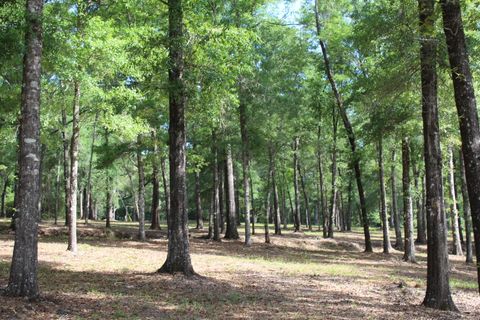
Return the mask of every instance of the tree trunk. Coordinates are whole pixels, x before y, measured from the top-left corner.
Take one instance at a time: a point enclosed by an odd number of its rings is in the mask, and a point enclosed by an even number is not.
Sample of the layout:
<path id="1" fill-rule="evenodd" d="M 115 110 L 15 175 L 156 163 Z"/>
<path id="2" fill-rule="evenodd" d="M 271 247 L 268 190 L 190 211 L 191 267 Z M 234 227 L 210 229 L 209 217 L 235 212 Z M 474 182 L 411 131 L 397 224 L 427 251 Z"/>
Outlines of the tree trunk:
<path id="1" fill-rule="evenodd" d="M 218 190 L 219 196 L 219 206 L 218 211 L 219 229 L 220 235 L 224 233 L 225 231 L 225 221 L 224 216 L 225 212 L 224 203 L 225 198 L 224 195 L 224 181 L 223 176 L 224 178 L 223 167 L 224 167 L 223 162 L 225 162 L 221 159 L 217 159 L 218 182 L 219 186 Z"/>
<path id="2" fill-rule="evenodd" d="M 426 294 L 423 304 L 428 307 L 445 310 L 457 310 L 451 296 L 449 281 L 449 269 L 446 220 L 443 204 L 442 169 L 437 99 L 437 77 L 436 68 L 437 42 L 435 36 L 435 27 L 434 0 L 418 0 L 419 6 L 420 36 L 420 49 L 422 96 L 422 110 L 424 141 L 424 152 L 426 183 L 427 237 L 428 241 L 427 252 L 427 285 Z"/>
<path id="3" fill-rule="evenodd" d="M 236 217 L 235 189 L 234 182 L 233 163 L 232 159 L 231 146 L 227 145 L 226 149 L 225 170 L 225 192 L 227 203 L 226 210 L 227 208 L 226 217 L 226 226 L 225 239 L 239 239 L 237 228 Z"/>
<path id="4" fill-rule="evenodd" d="M 19 296 L 33 298 L 37 298 L 38 294 L 37 274 L 38 254 L 37 248 L 38 240 L 38 227 L 39 211 L 38 202 L 40 198 L 40 177 L 39 173 L 41 153 L 40 140 L 40 94 L 41 72 L 42 40 L 42 20 L 43 0 L 28 0 L 26 6 L 26 18 L 25 51 L 23 63 L 23 73 L 21 103 L 21 116 L 20 121 L 18 166 L 19 166 L 16 222 L 15 241 L 10 272 L 10 276 L 6 293 L 13 296 Z"/>
<path id="5" fill-rule="evenodd" d="M 392 207 L 391 209 L 394 220 L 395 234 L 396 239 L 395 248 L 398 250 L 403 250 L 403 239 L 400 226 L 401 222 L 397 204 L 396 177 L 395 171 L 396 157 L 396 153 L 395 149 L 392 149 L 392 153 L 391 176 L 391 181 L 392 203 Z"/>
<path id="6" fill-rule="evenodd" d="M 300 175 L 302 191 L 304 198 L 305 207 L 306 217 L 306 224 L 308 225 L 309 231 L 312 231 L 312 225 L 310 213 L 309 208 L 309 204 L 308 197 L 305 184 L 305 171 L 302 175 L 300 164 L 298 166 L 299 175 Z"/>
<path id="7" fill-rule="evenodd" d="M 413 206 L 411 194 L 410 181 L 410 176 L 409 172 L 410 168 L 410 161 L 409 142 L 407 137 L 402 140 L 402 162 L 403 176 L 402 180 L 403 192 L 403 203 L 404 221 L 405 243 L 404 253 L 403 260 L 409 262 L 416 262 L 415 253 L 415 249 L 413 237 Z"/>
<path id="8" fill-rule="evenodd" d="M 168 219 L 170 211 L 170 194 L 169 185 L 167 182 L 166 176 L 165 159 L 162 155 L 160 161 L 161 167 L 162 181 L 164 194 L 165 212 L 165 216 L 167 220 L 167 225 L 168 223 Z"/>
<path id="9" fill-rule="evenodd" d="M 350 172 L 349 177 L 348 191 L 347 208 L 347 217 L 346 230 L 350 232 L 351 231 L 352 223 L 352 179 L 351 174 Z"/>
<path id="10" fill-rule="evenodd" d="M 317 34 L 325 64 L 325 71 L 335 97 L 336 103 L 346 131 L 353 156 L 354 168 L 357 185 L 359 196 L 361 213 L 364 232 L 365 244 L 365 252 L 373 252 L 370 235 L 368 215 L 366 205 L 365 195 L 363 187 L 360 165 L 360 158 L 357 154 L 356 149 L 357 148 L 355 135 L 346 111 L 344 107 L 342 99 L 339 92 L 331 69 L 326 47 L 324 43 L 320 38 L 320 23 L 318 9 L 318 0 L 315 0 L 315 14 Z"/>
<path id="11" fill-rule="evenodd" d="M 69 224 L 69 216 L 68 214 L 70 205 L 69 202 L 69 189 L 70 185 L 69 160 L 69 144 L 66 133 L 67 121 L 67 117 L 65 108 L 62 108 L 61 116 L 62 122 L 62 131 L 63 153 L 63 165 L 64 187 L 64 191 L 65 205 L 64 209 L 65 213 L 65 225 L 68 226 Z"/>
<path id="12" fill-rule="evenodd" d="M 195 175 L 195 200 L 196 210 L 197 224 L 196 229 L 202 230 L 204 228 L 203 223 L 204 225 L 203 218 L 202 207 L 201 203 L 201 199 L 200 178 L 200 172 L 196 170 Z"/>
<path id="13" fill-rule="evenodd" d="M 73 108 L 72 131 L 70 150 L 70 173 L 69 202 L 68 220 L 69 218 L 68 231 L 68 246 L 67 250 L 73 252 L 77 252 L 77 204 L 78 182 L 78 163 L 79 143 L 80 127 L 79 123 L 80 119 L 80 84 L 77 79 L 74 82 L 74 97 Z"/>
<path id="14" fill-rule="evenodd" d="M 458 213 L 455 186 L 454 162 L 453 159 L 453 150 L 452 146 L 448 146 L 449 162 L 449 182 L 451 202 L 451 214 L 452 226 L 453 248 L 453 255 L 463 255 L 463 251 L 462 248 L 459 234 Z"/>
<path id="15" fill-rule="evenodd" d="M 451 70 L 460 130 L 462 143 L 462 152 L 464 157 L 467 186 L 470 203 L 475 243 L 475 248 L 477 259 L 478 288 L 480 291 L 480 264 L 478 260 L 480 256 L 480 182 L 478 178 L 480 175 L 480 145 L 478 142 L 480 139 L 480 127 L 478 121 L 478 116 L 472 76 L 470 69 L 469 60 L 466 44 L 461 11 L 460 0 L 441 0 L 444 29 L 448 51 Z"/>
<path id="16" fill-rule="evenodd" d="M 151 224 L 150 229 L 156 230 L 160 230 L 159 215 L 159 197 L 160 199 L 159 190 L 159 179 L 158 156 L 158 150 L 157 137 L 156 130 L 151 133 L 153 144 L 152 167 L 152 195 L 151 218 Z"/>
<path id="17" fill-rule="evenodd" d="M 146 241 L 145 228 L 145 183 L 144 164 L 141 147 L 142 138 L 141 135 L 138 135 L 137 140 L 137 148 L 136 155 L 137 159 L 138 177 L 138 195 L 139 217 L 139 226 L 138 237 L 140 241 Z"/>
<path id="18" fill-rule="evenodd" d="M 249 176 L 250 190 L 251 210 L 251 234 L 254 235 L 255 235 L 255 223 L 257 222 L 256 207 L 255 209 L 254 193 L 253 182 L 251 177 L 251 173 L 249 170 Z"/>
<path id="19" fill-rule="evenodd" d="M 425 244 L 427 243 L 425 225 L 426 223 L 422 205 L 421 201 L 421 196 L 418 191 L 419 191 L 420 187 L 419 186 L 419 181 L 420 175 L 419 170 L 417 166 L 414 166 L 414 186 L 417 193 L 417 196 L 415 196 L 416 207 L 417 211 L 417 236 L 416 243 L 421 244 Z"/>
<path id="20" fill-rule="evenodd" d="M 389 254 L 392 249 L 390 240 L 388 219 L 387 214 L 386 192 L 384 174 L 383 149 L 383 142 L 381 137 L 378 146 L 378 153 L 379 175 L 380 190 L 381 210 L 381 214 L 383 237 L 383 254 Z"/>
<path id="21" fill-rule="evenodd" d="M 265 219 L 264 223 L 265 239 L 265 243 L 269 244 L 270 242 L 269 223 L 270 215 L 271 197 L 271 193 L 272 167 L 273 157 L 273 153 L 270 149 L 269 154 L 269 166 L 267 180 L 267 190 L 266 188 L 267 193 L 265 209 Z"/>
<path id="22" fill-rule="evenodd" d="M 323 236 L 325 239 L 328 235 L 328 220 L 327 211 L 329 211 L 325 208 L 327 207 L 326 198 L 324 188 L 324 182 L 323 169 L 322 162 L 321 151 L 319 148 L 317 158 L 318 163 L 319 183 L 319 201 L 320 203 L 318 205 L 321 212 L 321 214 L 319 214 L 322 218 L 322 224 Z"/>
<path id="23" fill-rule="evenodd" d="M 275 159 L 273 159 L 272 164 L 272 187 L 273 191 L 274 209 L 274 218 L 275 234 L 277 235 L 281 235 L 281 220 L 280 205 L 279 198 L 278 189 L 276 181 L 276 170 Z"/>
<path id="24" fill-rule="evenodd" d="M 332 151 L 331 180 L 332 185 L 331 194 L 329 213 L 328 220 L 328 238 L 334 238 L 333 225 L 334 225 L 333 220 L 333 216 L 337 209 L 336 207 L 337 203 L 337 198 L 336 200 L 337 192 L 337 133 L 337 124 L 338 120 L 335 109 L 332 109 L 333 136 Z"/>
<path id="25" fill-rule="evenodd" d="M 111 185 L 112 185 L 110 171 L 108 164 L 105 168 L 106 180 L 106 205 L 105 215 L 106 229 L 111 229 L 110 212 L 112 202 Z M 136 206 L 137 214 L 138 218 L 138 201 L 135 191 L 134 193 L 133 181 L 129 170 L 126 170 L 129 178 L 130 183 L 132 187 L 132 192 L 134 195 L 134 199 Z M 109 149 L 109 131 L 105 127 L 105 149 Z"/>
<path id="26" fill-rule="evenodd" d="M 464 163 L 462 153 L 460 150 L 460 155 L 461 179 L 461 187 L 463 203 L 463 211 L 465 224 L 466 246 L 466 263 L 473 263 L 472 247 L 471 230 L 471 215 L 469 199 L 466 180 Z"/>
<path id="27" fill-rule="evenodd" d="M 242 100 L 239 105 L 240 120 L 240 124 L 242 144 L 242 162 L 243 178 L 244 198 L 245 220 L 245 246 L 250 246 L 252 242 L 251 238 L 250 217 L 250 194 L 249 173 L 250 169 L 249 160 L 249 145 L 248 141 L 247 120 L 247 112 L 245 103 Z"/>
<path id="28" fill-rule="evenodd" d="M 213 209 L 212 213 L 213 221 L 213 241 L 220 241 L 220 223 L 219 214 L 220 214 L 219 210 L 220 206 L 219 191 L 220 187 L 219 180 L 219 176 L 218 153 L 217 140 L 215 132 L 212 132 L 212 151 L 213 161 L 212 165 L 213 181 Z"/>
<path id="29" fill-rule="evenodd" d="M 293 147 L 293 158 L 294 180 L 294 193 L 295 197 L 294 220 L 294 232 L 299 232 L 301 228 L 301 223 L 299 199 L 298 176 L 298 156 L 299 138 L 295 136 Z"/>
<path id="30" fill-rule="evenodd" d="M 159 272 L 171 273 L 180 272 L 188 276 L 194 275 L 194 271 L 191 262 L 189 249 L 188 216 L 186 209 L 186 173 L 185 169 L 186 161 L 185 147 L 186 141 L 185 126 L 186 89 L 183 77 L 184 65 L 184 56 L 183 49 L 184 45 L 182 0 L 168 0 L 169 25 L 169 137 L 170 183 L 170 211 L 168 217 L 168 251 L 167 258 L 164 264 L 159 270 Z"/>
<path id="31" fill-rule="evenodd" d="M 6 211 L 5 202 L 8 185 L 9 182 L 8 175 L 7 173 L 4 178 L 2 191 L 1 198 L 1 203 L 0 208 L 1 206 L 0 212 L 2 217 L 6 218 Z"/>
<path id="32" fill-rule="evenodd" d="M 91 144 L 89 161 L 87 177 L 86 191 L 86 195 L 90 194 L 91 192 L 91 179 L 92 173 L 93 159 L 94 149 L 96 137 L 96 129 L 99 116 L 99 115 L 98 111 L 95 115 L 95 118 L 92 131 L 92 140 Z M 89 202 L 90 199 L 87 195 L 84 200 L 85 201 L 84 214 L 85 224 L 88 224 L 88 220 L 90 215 L 89 208 L 90 207 Z"/>

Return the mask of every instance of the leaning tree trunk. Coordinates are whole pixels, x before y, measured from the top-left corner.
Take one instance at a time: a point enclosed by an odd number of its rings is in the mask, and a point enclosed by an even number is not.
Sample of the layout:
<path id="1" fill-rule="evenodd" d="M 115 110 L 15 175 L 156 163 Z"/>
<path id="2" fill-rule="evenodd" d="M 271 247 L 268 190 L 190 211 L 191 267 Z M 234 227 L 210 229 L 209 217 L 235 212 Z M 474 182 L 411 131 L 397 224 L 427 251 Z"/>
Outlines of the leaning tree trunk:
<path id="1" fill-rule="evenodd" d="M 295 137 L 294 141 L 293 150 L 293 158 L 294 180 L 294 193 L 295 197 L 294 220 L 294 232 L 299 232 L 301 227 L 301 222 L 299 200 L 298 176 L 298 154 L 299 138 Z"/>
<path id="2" fill-rule="evenodd" d="M 453 236 L 453 254 L 462 256 L 463 254 L 462 246 L 461 244 L 459 232 L 458 213 L 456 196 L 455 187 L 454 160 L 453 162 L 453 150 L 452 146 L 448 146 L 449 160 L 449 182 L 451 202 L 452 238 Z"/>
<path id="3" fill-rule="evenodd" d="M 460 152 L 460 156 L 461 178 L 461 187 L 463 203 L 463 211 L 465 224 L 466 242 L 466 263 L 473 263 L 472 247 L 471 230 L 471 215 L 469 199 L 466 180 L 464 162 L 462 152 Z"/>
<path id="4" fill-rule="evenodd" d="M 448 50 L 450 65 L 452 72 L 452 77 L 462 143 L 462 151 L 464 158 L 468 192 L 470 203 L 477 261 L 477 269 L 479 289 L 480 291 L 480 264 L 478 260 L 480 256 L 480 181 L 478 178 L 480 175 L 480 145 L 478 142 L 480 139 L 480 130 L 472 75 L 470 70 L 469 59 L 466 44 L 461 11 L 460 0 L 442 0 L 441 3 L 443 15 L 444 31 Z"/>
<path id="5" fill-rule="evenodd" d="M 142 154 L 141 149 L 141 144 L 142 138 L 140 134 L 137 138 L 137 148 L 136 155 L 137 159 L 138 177 L 138 204 L 139 210 L 138 214 L 139 222 L 139 226 L 138 237 L 140 241 L 146 241 L 145 228 L 145 182 L 144 163 Z"/>
<path id="6" fill-rule="evenodd" d="M 391 209 L 394 220 L 395 234 L 396 239 L 395 248 L 398 250 L 403 250 L 403 239 L 400 226 L 401 222 L 397 204 L 396 177 L 395 171 L 396 157 L 396 153 L 395 149 L 392 149 L 391 177 L 391 181 L 392 207 Z"/>
<path id="7" fill-rule="evenodd" d="M 407 137 L 402 140 L 402 167 L 403 175 L 402 173 L 403 199 L 404 225 L 405 239 L 404 255 L 403 257 L 404 261 L 411 262 L 416 262 L 415 253 L 415 249 L 413 235 L 413 205 L 411 193 L 410 180 L 410 161 L 409 142 Z"/>
<path id="8" fill-rule="evenodd" d="M 70 150 L 70 176 L 69 199 L 68 201 L 69 205 L 68 218 L 69 222 L 68 227 L 68 245 L 67 250 L 73 252 L 77 252 L 77 204 L 78 182 L 78 161 L 79 145 L 80 123 L 79 125 L 80 117 L 80 85 L 77 79 L 74 82 L 74 97 L 73 108 L 72 131 Z"/>
<path id="9" fill-rule="evenodd" d="M 183 49 L 184 45 L 182 0 L 168 0 L 169 24 L 169 87 L 169 149 L 170 171 L 170 209 L 168 217 L 168 248 L 167 259 L 158 272 L 171 273 L 181 272 L 189 277 L 194 274 L 189 251 L 188 218 L 186 207 L 186 173 L 185 169 L 186 161 L 185 146 L 186 142 L 185 131 L 185 119 L 186 93 L 185 82 L 183 78 L 184 64 L 184 56 Z"/>
<path id="10" fill-rule="evenodd" d="M 17 204 L 16 209 L 18 210 L 16 221 L 15 241 L 10 272 L 10 276 L 6 293 L 10 295 L 34 298 L 38 296 L 37 272 L 38 256 L 37 246 L 38 242 L 38 220 L 40 214 L 38 204 L 40 197 L 40 177 L 39 173 L 41 153 L 40 140 L 40 98 L 42 39 L 42 20 L 43 0 L 28 0 L 26 6 L 26 19 L 27 27 L 25 37 L 25 51 L 23 63 L 23 74 L 21 102 L 21 111 L 19 139 L 19 165 Z"/>
<path id="11" fill-rule="evenodd" d="M 331 69 L 326 47 L 324 42 L 319 39 L 321 49 L 324 60 L 326 74 L 334 94 L 339 113 L 342 119 L 345 129 L 347 133 L 348 139 L 353 156 L 353 162 L 360 203 L 361 214 L 364 232 L 365 244 L 365 252 L 373 252 L 369 227 L 369 221 L 367 211 L 364 189 L 363 188 L 362 177 L 360 165 L 360 158 L 356 150 L 357 144 L 352 125 L 349 119 L 335 81 L 333 73 Z M 317 36 L 320 37 L 320 23 L 318 9 L 318 0 L 315 0 L 315 13 Z"/>
<path id="12" fill-rule="evenodd" d="M 385 186 L 384 172 L 383 151 L 383 143 L 381 137 L 378 146 L 378 151 L 379 173 L 380 192 L 381 208 L 381 214 L 383 237 L 383 254 L 389 254 L 392 249 L 390 241 L 389 228 L 389 223 L 387 215 L 386 191 Z"/>
<path id="13" fill-rule="evenodd" d="M 236 209 L 235 194 L 234 177 L 232 156 L 231 147 L 229 144 L 226 148 L 225 171 L 225 194 L 227 202 L 226 211 L 226 226 L 225 239 L 239 239 L 236 220 Z"/>
<path id="14" fill-rule="evenodd" d="M 442 170 L 437 99 L 437 76 L 436 69 L 437 43 L 435 35 L 435 21 L 434 0 L 418 0 L 419 5 L 421 77 L 422 89 L 422 110 L 424 141 L 424 153 L 426 184 L 427 237 L 428 241 L 427 252 L 427 288 L 423 304 L 428 307 L 445 310 L 457 310 L 451 296 L 449 281 L 449 268 L 447 238 L 447 226 L 443 203 Z"/>

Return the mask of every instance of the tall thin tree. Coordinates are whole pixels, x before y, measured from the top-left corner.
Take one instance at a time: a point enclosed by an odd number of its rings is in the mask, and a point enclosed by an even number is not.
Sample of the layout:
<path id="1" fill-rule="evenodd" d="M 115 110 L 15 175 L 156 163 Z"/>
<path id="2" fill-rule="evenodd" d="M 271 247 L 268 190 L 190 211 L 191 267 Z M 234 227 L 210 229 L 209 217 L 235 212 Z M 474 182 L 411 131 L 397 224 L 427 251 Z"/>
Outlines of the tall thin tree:
<path id="1" fill-rule="evenodd" d="M 179 272 L 189 276 L 195 274 L 191 262 L 188 229 L 188 217 L 186 209 L 186 173 L 185 169 L 186 161 L 185 146 L 186 142 L 185 131 L 186 90 L 183 76 L 184 70 L 184 42 L 183 19 L 183 9 L 182 0 L 168 0 L 169 26 L 169 64 L 169 132 L 170 188 L 170 209 L 168 217 L 168 251 L 166 261 L 158 272 L 169 273 Z"/>

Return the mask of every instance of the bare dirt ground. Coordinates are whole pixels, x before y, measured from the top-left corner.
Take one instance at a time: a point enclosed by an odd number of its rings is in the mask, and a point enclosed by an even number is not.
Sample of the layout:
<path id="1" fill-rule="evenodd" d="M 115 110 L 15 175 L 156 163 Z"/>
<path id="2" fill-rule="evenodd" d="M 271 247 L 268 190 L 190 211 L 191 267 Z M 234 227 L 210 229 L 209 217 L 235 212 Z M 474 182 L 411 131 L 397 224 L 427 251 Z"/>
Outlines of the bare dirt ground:
<path id="1" fill-rule="evenodd" d="M 271 236 L 272 245 L 263 244 L 263 231 L 258 227 L 252 248 L 244 248 L 242 241 L 223 241 L 218 243 L 203 239 L 204 231 L 191 230 L 191 253 L 194 267 L 199 276 L 190 278 L 155 273 L 165 260 L 167 245 L 165 231 L 148 231 L 149 240 L 143 243 L 133 240 L 136 225 L 116 223 L 113 232 L 105 233 L 100 222 L 88 226 L 80 225 L 79 253 L 75 256 L 66 251 L 65 228 L 42 224 L 39 247 L 40 283 L 42 298 L 36 302 L 29 302 L 22 299 L 1 297 L 0 319 L 396 319 L 480 319 L 480 297 L 476 290 L 476 274 L 473 266 L 464 264 L 464 258 L 451 256 L 451 282 L 454 300 L 461 313 L 443 312 L 424 308 L 421 304 L 425 292 L 426 264 L 425 246 L 417 246 L 417 265 L 402 262 L 402 253 L 397 251 L 388 256 L 381 253 L 381 235 L 377 230 L 373 234 L 375 252 L 370 254 L 363 253 L 363 238 L 360 232 L 344 233 L 336 232 L 334 240 L 321 239 L 321 232 L 293 233 L 285 230 L 282 236 Z M 13 247 L 13 236 L 3 225 L 0 235 L 0 287 L 6 286 Z"/>

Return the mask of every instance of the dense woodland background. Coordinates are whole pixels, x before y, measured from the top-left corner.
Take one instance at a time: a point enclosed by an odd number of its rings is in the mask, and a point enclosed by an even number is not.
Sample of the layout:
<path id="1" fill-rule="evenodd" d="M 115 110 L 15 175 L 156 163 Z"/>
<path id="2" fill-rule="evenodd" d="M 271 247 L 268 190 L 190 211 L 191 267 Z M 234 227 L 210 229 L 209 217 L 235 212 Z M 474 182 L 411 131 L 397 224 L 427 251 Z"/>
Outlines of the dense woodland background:
<path id="1" fill-rule="evenodd" d="M 36 120 L 20 112 L 20 105 L 28 107 L 26 77 L 31 45 L 42 36 L 40 134 L 38 168 L 41 235 L 60 236 L 66 231 L 69 252 L 83 251 L 76 246 L 89 238 L 88 227 L 114 229 L 116 236 L 151 241 L 161 236 L 170 240 L 167 262 L 160 271 L 194 274 L 189 255 L 188 224 L 195 238 L 194 245 L 201 253 L 199 241 L 243 238 L 246 247 L 263 242 L 274 245 L 299 232 L 317 238 L 337 238 L 360 245 L 366 251 L 400 256 L 409 263 L 425 263 L 428 236 L 428 260 L 428 272 L 427 295 L 423 303 L 436 309 L 457 310 L 450 296 L 448 254 L 465 257 L 452 260 L 471 264 L 464 272 L 472 277 L 477 268 L 473 232 L 480 242 L 480 205 L 469 202 L 469 193 L 476 188 L 475 149 L 480 135 L 459 130 L 459 119 L 474 119 L 469 124 L 478 126 L 474 91 L 479 92 L 480 6 L 476 1 L 403 1 L 260 1 L 244 0 L 154 1 L 148 0 L 26 1 L 1 1 L 0 7 L 0 185 L 4 238 L 9 240 L 8 229 L 17 229 L 22 217 L 21 202 L 29 195 L 18 196 L 22 166 L 24 122 Z M 452 21 L 463 22 L 467 52 L 456 53 L 475 81 L 453 68 L 455 47 L 462 49 L 464 44 L 456 32 L 449 38 L 447 23 L 450 12 Z M 27 9 L 43 5 L 43 19 L 36 20 L 35 12 Z M 462 96 L 473 113 L 461 115 Z M 426 120 L 430 111 L 438 113 L 439 124 Z M 461 85 L 456 78 L 471 86 L 460 96 Z M 461 8 L 462 20 L 452 13 Z M 187 164 L 181 163 L 184 150 Z M 35 28 L 43 24 L 43 32 Z"/>

